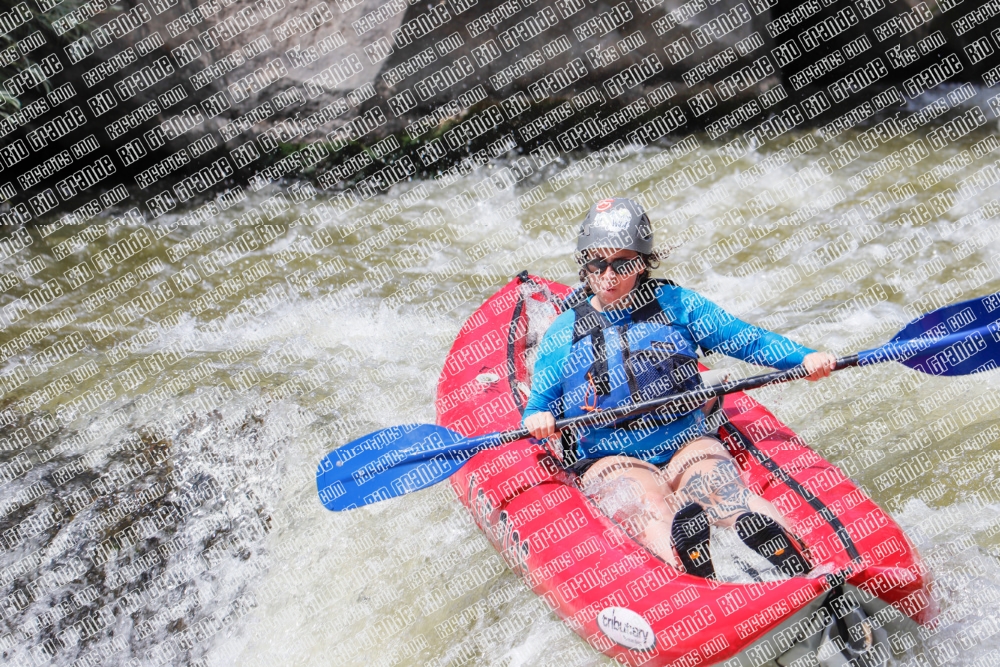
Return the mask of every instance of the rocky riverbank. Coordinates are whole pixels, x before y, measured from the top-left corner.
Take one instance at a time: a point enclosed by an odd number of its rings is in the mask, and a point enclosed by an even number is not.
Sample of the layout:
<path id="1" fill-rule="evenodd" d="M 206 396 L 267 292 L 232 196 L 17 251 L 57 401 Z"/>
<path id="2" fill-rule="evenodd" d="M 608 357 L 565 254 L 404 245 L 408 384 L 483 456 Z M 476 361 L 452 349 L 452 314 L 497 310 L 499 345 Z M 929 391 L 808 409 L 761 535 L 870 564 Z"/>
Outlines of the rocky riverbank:
<path id="1" fill-rule="evenodd" d="M 921 110 L 927 90 L 969 82 L 949 109 L 979 107 L 967 121 L 981 125 L 1000 113 L 1000 100 L 987 92 L 1000 78 L 1000 1 L 912 0 L 687 0 L 530 0 L 362 1 L 213 0 L 199 4 L 169 0 L 132 0 L 107 7 L 105 1 L 43 0 L 36 7 L 11 3 L 0 19 L 9 45 L 2 58 L 8 115 L 0 121 L 6 178 L 0 188 L 5 223 L 39 222 L 67 210 L 80 223 L 125 200 L 142 202 L 138 213 L 149 220 L 229 188 L 257 189 L 280 178 L 306 178 L 323 189 L 349 189 L 352 197 L 368 198 L 405 178 L 465 169 L 511 151 L 530 154 L 536 166 L 578 149 L 617 151 L 699 131 L 726 143 L 719 156 L 727 160 L 803 124 L 821 127 L 825 136 Z M 923 108 L 932 122 L 948 117 Z"/>

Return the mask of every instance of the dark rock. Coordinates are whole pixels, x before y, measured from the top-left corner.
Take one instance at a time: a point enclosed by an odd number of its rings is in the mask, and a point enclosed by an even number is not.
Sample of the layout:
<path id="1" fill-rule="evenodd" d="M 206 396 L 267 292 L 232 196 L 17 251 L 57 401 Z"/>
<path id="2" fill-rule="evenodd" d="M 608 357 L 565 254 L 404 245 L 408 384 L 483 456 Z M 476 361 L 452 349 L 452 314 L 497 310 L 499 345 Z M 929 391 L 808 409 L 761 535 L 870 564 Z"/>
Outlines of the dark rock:
<path id="1" fill-rule="evenodd" d="M 491 156 L 515 147 L 528 151 L 607 147 L 617 141 L 646 144 L 666 134 L 704 130 L 713 138 L 735 131 L 747 142 L 765 141 L 792 125 L 827 123 L 864 104 L 872 110 L 862 121 L 897 112 L 946 75 L 949 82 L 1000 80 L 998 17 L 983 15 L 995 4 L 950 0 L 714 0 L 532 0 L 417 0 L 255 1 L 128 0 L 120 12 L 104 11 L 90 25 L 50 39 L 31 58 L 57 58 L 63 69 L 50 75 L 49 112 L 6 131 L 8 174 L 26 172 L 69 150 L 73 164 L 35 182 L 12 179 L 2 190 L 7 222 L 25 222 L 54 209 L 80 209 L 79 221 L 125 197 L 141 200 L 146 219 L 234 184 L 258 187 L 277 178 L 307 175 L 328 189 L 366 178 L 372 194 L 404 176 L 437 171 L 479 150 Z M 76 107 L 87 117 L 82 127 L 44 142 L 28 144 L 27 134 Z M 95 188 L 74 174 L 99 162 L 115 172 Z M 19 90 L 23 105 L 46 96 L 40 86 Z M 94 195 L 117 180 L 124 185 L 101 198 Z M 10 32 L 18 40 L 32 32 L 30 23 Z M 59 97 L 68 82 L 76 95 Z"/>

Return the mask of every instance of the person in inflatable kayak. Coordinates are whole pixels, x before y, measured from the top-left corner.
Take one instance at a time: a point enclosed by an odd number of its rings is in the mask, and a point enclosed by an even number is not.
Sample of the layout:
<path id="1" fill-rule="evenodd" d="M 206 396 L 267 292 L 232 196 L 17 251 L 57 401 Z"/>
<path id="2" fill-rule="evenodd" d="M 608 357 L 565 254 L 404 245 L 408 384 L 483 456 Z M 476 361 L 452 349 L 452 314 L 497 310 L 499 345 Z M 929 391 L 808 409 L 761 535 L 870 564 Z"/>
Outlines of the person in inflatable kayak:
<path id="1" fill-rule="evenodd" d="M 742 541 L 790 577 L 811 570 L 801 545 L 786 520 L 771 503 L 752 493 L 742 481 L 734 459 L 710 427 L 702 407 L 680 413 L 633 418 L 612 428 L 581 429 L 555 439 L 555 420 L 692 390 L 702 384 L 697 361 L 699 347 L 781 370 L 804 364 L 812 381 L 828 376 L 837 362 L 834 355 L 809 349 L 784 337 L 740 321 L 701 295 L 668 281 L 650 278 L 649 270 L 658 266 L 649 219 L 641 206 L 626 198 L 602 199 L 590 209 L 580 228 L 577 253 L 583 285 L 572 307 L 557 318 L 544 335 L 534 367 L 532 388 L 522 423 L 535 439 L 548 439 L 557 456 L 580 476 L 581 488 L 632 537 L 665 562 L 699 577 L 716 577 L 709 550 L 710 525 L 734 528 Z"/>

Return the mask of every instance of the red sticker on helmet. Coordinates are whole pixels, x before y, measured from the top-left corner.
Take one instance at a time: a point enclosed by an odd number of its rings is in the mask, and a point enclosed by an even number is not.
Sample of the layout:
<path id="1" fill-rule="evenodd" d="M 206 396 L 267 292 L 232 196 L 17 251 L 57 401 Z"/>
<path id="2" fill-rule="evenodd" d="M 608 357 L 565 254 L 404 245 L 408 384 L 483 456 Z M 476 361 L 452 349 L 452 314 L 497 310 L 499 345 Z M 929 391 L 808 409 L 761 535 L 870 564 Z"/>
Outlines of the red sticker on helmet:
<path id="1" fill-rule="evenodd" d="M 597 203 L 596 207 L 596 211 L 601 212 L 608 210 L 613 204 L 614 200 L 612 199 L 604 199 Z"/>

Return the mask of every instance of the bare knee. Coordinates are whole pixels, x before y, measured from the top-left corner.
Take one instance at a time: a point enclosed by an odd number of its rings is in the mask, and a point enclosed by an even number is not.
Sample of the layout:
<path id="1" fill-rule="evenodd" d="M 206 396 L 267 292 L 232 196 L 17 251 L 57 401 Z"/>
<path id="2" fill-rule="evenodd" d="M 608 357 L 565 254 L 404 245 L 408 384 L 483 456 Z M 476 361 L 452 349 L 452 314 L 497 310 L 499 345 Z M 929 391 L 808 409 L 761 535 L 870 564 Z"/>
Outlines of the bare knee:
<path id="1" fill-rule="evenodd" d="M 667 466 L 667 470 L 676 471 L 706 460 L 735 460 L 723 444 L 714 438 L 703 436 L 688 443 L 677 452 Z"/>
<path id="2" fill-rule="evenodd" d="M 658 481 L 653 472 L 654 468 L 643 462 L 625 457 L 615 457 L 616 461 L 602 461 L 601 467 L 593 466 L 584 476 L 580 489 L 594 501 L 604 514 L 623 527 L 630 536 L 636 537 L 642 534 L 651 522 L 663 520 L 669 517 L 672 513 L 664 498 Z"/>
<path id="3" fill-rule="evenodd" d="M 705 439 L 691 450 L 681 450 L 685 456 L 672 471 L 671 484 L 682 503 L 695 502 L 705 507 L 713 523 L 725 525 L 740 514 L 749 510 L 749 503 L 752 495 L 740 476 L 740 472 L 732 456 L 717 441 Z"/>
<path id="4" fill-rule="evenodd" d="M 656 471 L 655 467 L 641 460 L 625 456 L 608 456 L 600 459 L 585 472 L 581 480 L 581 485 L 585 486 L 594 483 L 598 480 L 605 480 L 627 474 L 637 470 Z"/>
<path id="5" fill-rule="evenodd" d="M 698 479 L 706 475 L 711 474 L 717 478 L 721 475 L 729 478 L 739 478 L 739 470 L 734 459 L 725 447 L 715 439 L 705 437 L 698 439 L 688 444 L 677 453 L 667 466 L 665 473 L 666 482 L 671 490 L 679 490 L 692 479 Z"/>

